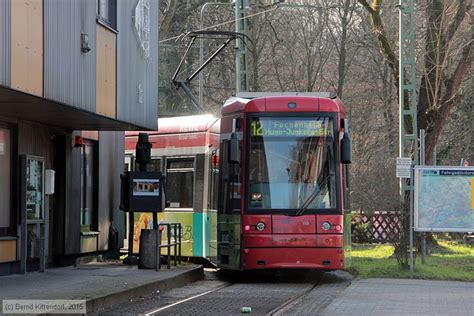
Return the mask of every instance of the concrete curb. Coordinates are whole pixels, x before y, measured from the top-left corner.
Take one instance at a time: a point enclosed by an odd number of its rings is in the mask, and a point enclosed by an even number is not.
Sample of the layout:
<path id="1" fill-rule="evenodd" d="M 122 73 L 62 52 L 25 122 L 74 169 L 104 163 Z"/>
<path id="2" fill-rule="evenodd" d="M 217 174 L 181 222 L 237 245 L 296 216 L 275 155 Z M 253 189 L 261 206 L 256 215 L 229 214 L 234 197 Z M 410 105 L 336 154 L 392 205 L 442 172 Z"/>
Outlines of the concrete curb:
<path id="1" fill-rule="evenodd" d="M 137 297 L 148 295 L 158 290 L 162 292 L 181 286 L 187 283 L 193 282 L 202 279 L 204 276 L 203 266 L 201 265 L 177 275 L 163 279 L 150 282 L 137 287 L 128 289 L 114 293 L 95 298 L 89 299 L 86 302 L 87 314 L 92 313 L 111 306 L 115 304 L 124 302 Z"/>

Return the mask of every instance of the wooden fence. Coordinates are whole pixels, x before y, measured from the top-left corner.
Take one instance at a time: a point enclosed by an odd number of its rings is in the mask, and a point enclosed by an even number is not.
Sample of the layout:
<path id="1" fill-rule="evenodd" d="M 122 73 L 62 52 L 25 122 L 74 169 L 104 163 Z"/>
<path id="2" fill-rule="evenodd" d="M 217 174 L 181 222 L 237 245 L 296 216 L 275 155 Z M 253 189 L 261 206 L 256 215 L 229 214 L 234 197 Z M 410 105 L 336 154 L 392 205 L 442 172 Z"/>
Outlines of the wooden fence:
<path id="1" fill-rule="evenodd" d="M 353 214 L 352 219 L 352 238 L 353 242 L 377 242 L 382 243 L 389 242 L 394 239 L 398 238 L 400 230 L 400 221 L 399 212 L 375 212 L 370 214 L 362 213 Z"/>

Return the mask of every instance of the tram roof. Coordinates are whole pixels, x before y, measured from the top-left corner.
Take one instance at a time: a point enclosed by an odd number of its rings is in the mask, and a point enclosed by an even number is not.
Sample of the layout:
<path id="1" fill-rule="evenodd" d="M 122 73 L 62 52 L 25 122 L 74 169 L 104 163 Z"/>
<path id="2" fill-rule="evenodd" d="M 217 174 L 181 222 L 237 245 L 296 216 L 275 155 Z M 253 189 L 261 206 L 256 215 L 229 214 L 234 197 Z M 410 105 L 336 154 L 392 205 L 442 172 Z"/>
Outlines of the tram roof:
<path id="1" fill-rule="evenodd" d="M 227 114 L 239 112 L 269 112 L 276 111 L 278 112 L 285 111 L 289 103 L 298 102 L 298 101 L 302 103 L 301 111 L 305 111 L 309 110 L 319 112 L 334 112 L 345 113 L 345 108 L 342 102 L 338 97 L 327 92 L 312 92 L 308 93 L 292 92 L 242 92 L 233 97 L 229 98 L 224 104 L 221 112 L 223 116 Z M 313 100 L 318 100 L 316 105 Z"/>
<path id="2" fill-rule="evenodd" d="M 205 114 L 201 115 L 181 116 L 174 117 L 158 118 L 158 131 L 149 131 L 143 132 L 150 135 L 163 134 L 190 133 L 197 132 L 207 132 L 205 131 L 219 132 L 219 124 L 215 124 L 220 120 L 211 114 Z M 126 132 L 126 136 L 136 136 L 141 132 Z"/>

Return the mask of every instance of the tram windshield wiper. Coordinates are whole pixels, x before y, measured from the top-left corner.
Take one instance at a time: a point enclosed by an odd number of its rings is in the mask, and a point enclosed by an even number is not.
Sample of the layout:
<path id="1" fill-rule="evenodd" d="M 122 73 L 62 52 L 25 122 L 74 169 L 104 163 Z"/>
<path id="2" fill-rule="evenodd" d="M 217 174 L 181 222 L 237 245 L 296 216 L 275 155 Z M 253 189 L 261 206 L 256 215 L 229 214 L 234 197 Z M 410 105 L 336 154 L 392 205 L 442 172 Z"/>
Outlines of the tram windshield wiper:
<path id="1" fill-rule="evenodd" d="M 299 209 L 293 214 L 287 214 L 290 216 L 299 216 L 303 215 L 305 211 L 313 201 L 319 194 L 321 192 L 321 188 L 324 183 L 330 178 L 330 175 L 326 176 L 321 182 L 317 183 L 317 187 L 314 190 L 308 197 Z"/>

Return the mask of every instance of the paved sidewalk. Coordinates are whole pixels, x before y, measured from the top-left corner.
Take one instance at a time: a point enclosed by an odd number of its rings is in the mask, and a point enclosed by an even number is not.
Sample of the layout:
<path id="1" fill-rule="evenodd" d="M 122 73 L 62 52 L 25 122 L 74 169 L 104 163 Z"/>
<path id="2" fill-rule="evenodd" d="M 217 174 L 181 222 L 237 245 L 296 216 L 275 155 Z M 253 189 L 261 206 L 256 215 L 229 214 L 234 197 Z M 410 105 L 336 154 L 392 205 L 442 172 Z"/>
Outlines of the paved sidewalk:
<path id="1" fill-rule="evenodd" d="M 140 270 L 135 266 L 127 266 L 120 263 L 95 263 L 80 265 L 75 267 L 55 268 L 47 269 L 44 273 L 36 272 L 25 275 L 12 275 L 0 277 L 0 303 L 4 299 L 83 299 L 87 300 L 87 313 L 117 303 L 129 300 L 136 297 L 181 286 L 189 282 L 195 281 L 203 277 L 203 269 L 201 265 L 185 264 L 169 269 L 163 268 L 157 272 L 153 270 Z M 3 306 L 0 304 L 0 314 Z"/>
<path id="2" fill-rule="evenodd" d="M 466 282 L 399 279 L 366 279 L 353 281 L 350 286 L 340 293 L 319 315 L 323 315 L 423 315 L 474 315 L 474 283 Z"/>

